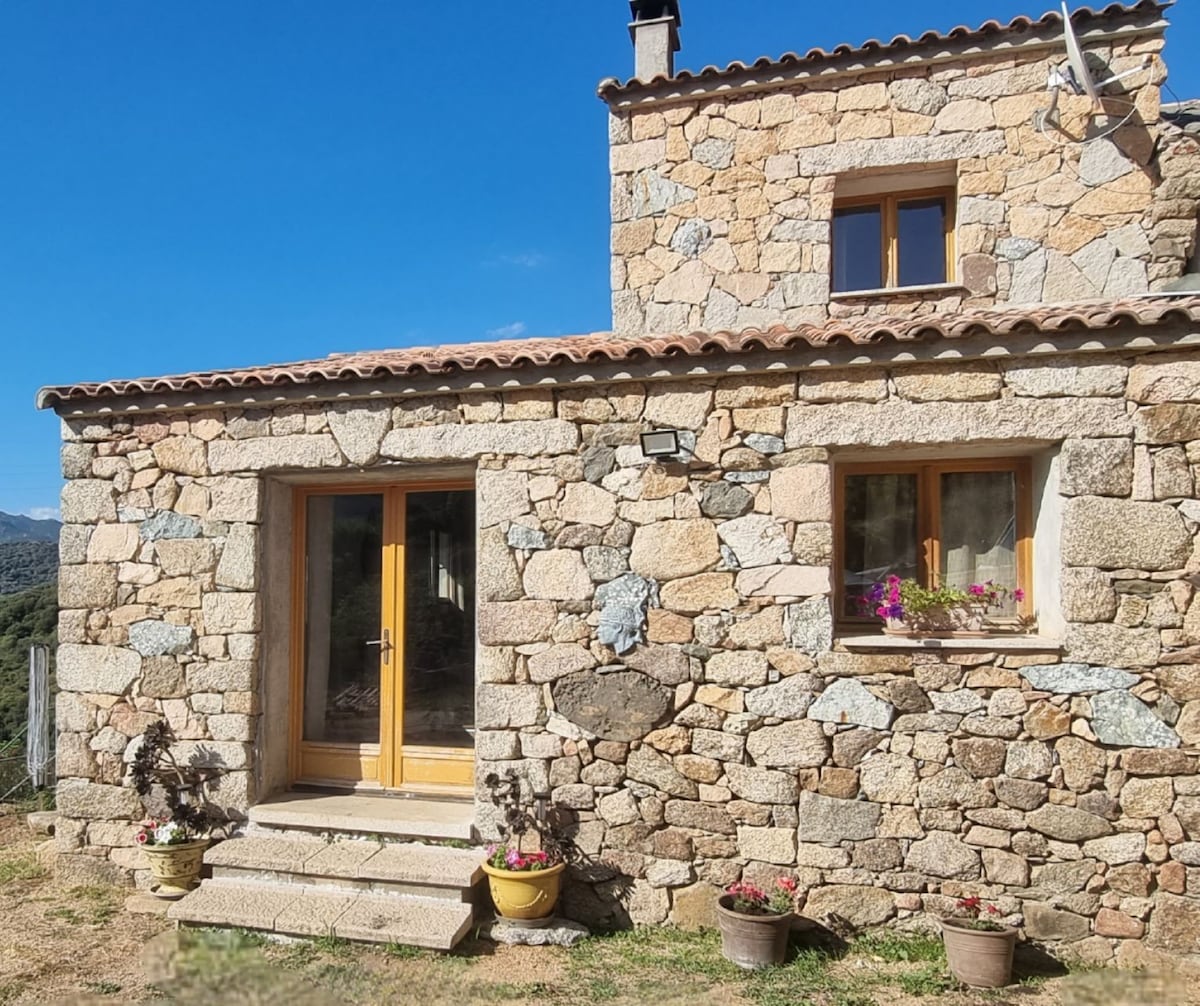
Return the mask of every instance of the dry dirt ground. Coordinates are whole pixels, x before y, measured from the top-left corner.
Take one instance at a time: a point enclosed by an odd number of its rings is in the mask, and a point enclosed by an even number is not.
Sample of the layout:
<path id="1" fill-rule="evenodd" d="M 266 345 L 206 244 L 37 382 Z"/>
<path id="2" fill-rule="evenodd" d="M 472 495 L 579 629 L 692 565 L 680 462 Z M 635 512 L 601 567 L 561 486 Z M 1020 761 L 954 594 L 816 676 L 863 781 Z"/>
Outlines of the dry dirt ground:
<path id="1" fill-rule="evenodd" d="M 1200 981 L 1178 973 L 1086 972 L 1025 976 L 1020 984 L 996 992 L 966 991 L 950 982 L 937 941 L 881 934 L 863 936 L 834 955 L 799 946 L 785 967 L 748 976 L 721 959 L 717 936 L 658 928 L 591 939 L 573 949 L 501 947 L 471 940 L 450 956 L 401 947 L 367 948 L 332 940 L 278 944 L 238 931 L 191 930 L 178 933 L 162 918 L 124 912 L 125 891 L 107 888 L 61 888 L 38 867 L 34 841 L 20 816 L 0 817 L 0 1006 L 55 1004 L 177 1003 L 186 1006 L 323 1006 L 327 1004 L 571 1004 L 686 1006 L 1138 1006 L 1200 1006 Z"/>

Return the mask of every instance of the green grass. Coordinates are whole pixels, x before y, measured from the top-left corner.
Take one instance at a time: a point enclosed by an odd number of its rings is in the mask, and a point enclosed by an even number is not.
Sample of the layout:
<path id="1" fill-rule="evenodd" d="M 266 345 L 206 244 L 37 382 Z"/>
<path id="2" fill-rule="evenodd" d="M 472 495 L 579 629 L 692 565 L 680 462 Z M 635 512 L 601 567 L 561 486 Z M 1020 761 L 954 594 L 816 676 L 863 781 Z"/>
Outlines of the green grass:
<path id="1" fill-rule="evenodd" d="M 344 939 L 331 934 L 313 938 L 311 942 L 317 952 L 336 957 L 347 957 L 353 952 L 353 945 Z"/>
<path id="2" fill-rule="evenodd" d="M 853 941 L 854 952 L 877 958 L 887 963 L 941 962 L 945 960 L 944 946 L 939 938 L 912 933 L 905 933 L 889 930 L 878 930 L 866 933 Z"/>
<path id="3" fill-rule="evenodd" d="M 122 991 L 122 986 L 115 982 L 102 980 L 100 981 L 91 981 L 82 983 L 84 990 L 93 993 L 103 995 L 114 995 Z"/>
<path id="4" fill-rule="evenodd" d="M 661 1002 L 706 1004 L 734 1000 L 756 1006 L 886 1006 L 899 995 L 929 997 L 931 1001 L 957 987 L 948 976 L 940 941 L 921 935 L 882 931 L 865 934 L 839 952 L 794 942 L 784 966 L 746 973 L 723 958 L 717 932 L 686 932 L 660 925 L 589 938 L 568 951 L 550 947 L 536 953 L 549 970 L 533 974 L 484 967 L 489 948 L 469 942 L 450 955 L 395 944 L 373 948 L 330 937 L 285 944 L 266 941 L 261 933 L 232 930 L 184 930 L 177 962 L 179 981 L 163 991 L 168 1000 L 187 1006 L 220 1000 L 238 1004 L 266 1002 L 305 1006 L 312 1002 L 421 1004 L 444 1001 L 515 1004 L 532 1002 L 569 1006 L 584 1002 L 612 1006 Z M 73 906 L 78 913 L 87 897 Z"/>
<path id="5" fill-rule="evenodd" d="M 389 943 L 383 947 L 383 951 L 388 957 L 399 960 L 408 960 L 419 959 L 429 955 L 429 952 L 423 948 L 403 944 Z"/>
<path id="6" fill-rule="evenodd" d="M 45 872 L 34 855 L 28 854 L 11 859 L 0 861 L 0 887 L 16 881 L 25 881 L 37 879 L 43 876 Z"/>
<path id="7" fill-rule="evenodd" d="M 45 914 L 47 918 L 60 919 L 71 925 L 103 925 L 116 915 L 121 907 L 118 901 L 119 894 L 114 888 L 100 886 L 73 887 L 69 892 L 75 901 L 75 907 L 60 907 L 48 910 Z"/>
<path id="8" fill-rule="evenodd" d="M 898 975 L 898 982 L 902 990 L 910 995 L 919 996 L 937 995 L 955 988 L 958 984 L 948 973 L 944 965 L 939 963 L 930 963 L 917 970 Z"/>

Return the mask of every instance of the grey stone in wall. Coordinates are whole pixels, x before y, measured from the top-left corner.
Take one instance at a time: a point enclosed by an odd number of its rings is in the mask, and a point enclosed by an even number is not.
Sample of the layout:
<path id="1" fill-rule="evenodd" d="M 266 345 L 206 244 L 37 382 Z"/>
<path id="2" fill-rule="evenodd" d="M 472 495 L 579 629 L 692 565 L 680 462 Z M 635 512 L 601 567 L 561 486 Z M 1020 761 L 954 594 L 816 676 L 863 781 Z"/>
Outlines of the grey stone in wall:
<path id="1" fill-rule="evenodd" d="M 1050 665 L 1032 665 L 1020 669 L 1019 673 L 1024 677 L 1038 690 L 1060 695 L 1069 694 L 1081 694 L 1131 688 L 1139 679 L 1127 671 L 1109 667 L 1096 667 L 1078 663 Z"/>
<path id="2" fill-rule="evenodd" d="M 785 633 L 792 647 L 810 655 L 815 655 L 829 650 L 832 645 L 833 629 L 832 611 L 828 597 L 816 596 L 798 604 L 788 605 L 785 612 Z"/>
<path id="3" fill-rule="evenodd" d="M 646 169 L 635 176 L 633 180 L 632 199 L 633 216 L 637 218 L 660 215 L 672 207 L 694 199 L 696 195 L 695 190 L 665 178 L 653 169 Z"/>
<path id="4" fill-rule="evenodd" d="M 142 522 L 139 531 L 141 538 L 145 541 L 156 541 L 162 539 L 179 539 L 200 537 L 201 531 L 200 522 L 194 518 L 163 510 Z"/>
<path id="5" fill-rule="evenodd" d="M 1092 715 L 1091 727 L 1101 743 L 1125 747 L 1158 748 L 1174 748 L 1180 746 L 1181 741 L 1177 733 L 1165 723 L 1146 705 L 1127 691 L 1108 691 L 1095 696 L 1091 701 Z"/>
<path id="6" fill-rule="evenodd" d="M 879 805 L 866 802 L 834 798 L 807 791 L 800 795 L 798 809 L 800 824 L 798 837 L 800 841 L 834 845 L 843 841 L 860 841 L 875 838 L 883 809 Z"/>
<path id="7" fill-rule="evenodd" d="M 1122 500 L 1096 496 L 1086 496 L 1069 499 L 1064 507 L 1062 543 L 1063 560 L 1069 565 L 1111 569 L 1130 568 L 1156 571 L 1183 567 L 1191 551 L 1191 538 L 1177 510 L 1168 504 Z"/>
<path id="8" fill-rule="evenodd" d="M 885 730 L 891 722 L 894 710 L 889 704 L 873 695 L 856 679 L 842 679 L 834 682 L 813 702 L 806 715 L 811 719 L 840 724 L 849 724 Z"/>
<path id="9" fill-rule="evenodd" d="M 521 524 L 512 524 L 508 531 L 506 538 L 507 543 L 511 548 L 529 550 L 545 549 L 550 546 L 545 532 L 527 527 Z"/>
<path id="10" fill-rule="evenodd" d="M 142 656 L 156 656 L 186 652 L 193 644 L 195 634 L 191 627 L 175 625 L 161 621 L 148 620 L 131 624 L 129 630 L 130 645 Z"/>

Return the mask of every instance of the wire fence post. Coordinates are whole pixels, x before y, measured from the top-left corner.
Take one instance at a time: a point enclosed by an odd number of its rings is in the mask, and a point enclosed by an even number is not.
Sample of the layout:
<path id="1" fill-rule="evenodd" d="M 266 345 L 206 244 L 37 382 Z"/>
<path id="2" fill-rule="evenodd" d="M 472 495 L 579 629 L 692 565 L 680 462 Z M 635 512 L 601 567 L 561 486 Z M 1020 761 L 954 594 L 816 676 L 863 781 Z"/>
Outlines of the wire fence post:
<path id="1" fill-rule="evenodd" d="M 45 788 L 50 781 L 51 772 L 49 670 L 49 649 L 46 645 L 36 644 L 30 647 L 29 658 L 28 721 L 26 743 L 26 767 L 31 782 L 35 790 Z"/>

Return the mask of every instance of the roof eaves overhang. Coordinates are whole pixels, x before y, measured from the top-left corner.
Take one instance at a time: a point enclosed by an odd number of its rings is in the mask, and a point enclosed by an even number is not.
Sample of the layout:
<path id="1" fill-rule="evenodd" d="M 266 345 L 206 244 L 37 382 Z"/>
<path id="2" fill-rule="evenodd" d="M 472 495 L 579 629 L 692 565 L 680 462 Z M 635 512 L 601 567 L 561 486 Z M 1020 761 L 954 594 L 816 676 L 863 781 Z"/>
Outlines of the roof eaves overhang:
<path id="1" fill-rule="evenodd" d="M 1051 13 L 1039 19 L 1017 18 L 1007 26 L 989 22 L 977 29 L 959 27 L 946 34 L 927 32 L 914 40 L 901 35 L 886 43 L 874 39 L 856 47 L 842 44 L 831 50 L 814 49 L 805 54 L 789 53 L 776 59 L 764 57 L 751 64 L 734 62 L 725 67 L 708 66 L 698 72 L 682 71 L 671 78 L 659 77 L 652 81 L 605 79 L 598 86 L 598 96 L 616 110 L 651 104 L 674 104 L 713 96 L 760 92 L 873 71 L 887 71 L 947 63 L 974 56 L 1000 56 L 1057 49 L 1065 49 L 1061 15 Z M 1164 34 L 1170 23 L 1164 15 L 1176 0 L 1143 0 L 1131 6 L 1114 4 L 1089 16 L 1076 26 L 1081 45 L 1086 46 Z"/>
<path id="2" fill-rule="evenodd" d="M 773 344 L 760 333 L 745 333 L 745 349 L 724 351 L 713 347 L 695 352 L 633 353 L 624 358 L 572 360 L 564 356 L 558 362 L 472 369 L 449 367 L 440 373 L 412 370 L 361 377 L 348 370 L 342 377 L 314 375 L 307 379 L 212 386 L 200 381 L 171 383 L 167 380 L 44 388 L 38 395 L 39 408 L 52 408 L 64 418 L 237 409 L 267 409 L 307 403 L 392 400 L 450 394 L 492 393 L 540 387 L 582 388 L 633 382 L 671 382 L 766 374 L 901 365 L 920 362 L 957 362 L 1159 351 L 1190 348 L 1200 350 L 1200 296 L 1173 297 L 1144 319 L 1127 306 L 1103 316 L 1063 311 L 1048 325 L 1011 313 L 1002 325 L 989 325 L 985 317 L 942 328 L 935 316 L 897 336 L 886 332 L 862 342 L 838 333 L 821 342 L 803 338 Z"/>

